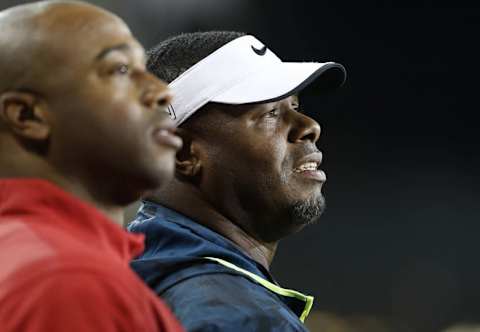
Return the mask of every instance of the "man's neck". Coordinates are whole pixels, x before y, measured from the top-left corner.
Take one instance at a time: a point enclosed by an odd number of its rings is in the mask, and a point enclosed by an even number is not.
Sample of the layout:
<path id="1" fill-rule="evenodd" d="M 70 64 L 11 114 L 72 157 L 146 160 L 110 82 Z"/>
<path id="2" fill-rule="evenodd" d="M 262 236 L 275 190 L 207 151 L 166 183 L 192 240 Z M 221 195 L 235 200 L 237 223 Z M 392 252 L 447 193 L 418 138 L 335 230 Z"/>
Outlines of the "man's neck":
<path id="1" fill-rule="evenodd" d="M 59 174 L 44 160 L 40 158 L 33 157 L 25 152 L 16 150 L 3 154 L 6 156 L 16 156 L 12 157 L 0 158 L 0 178 L 34 178 L 43 179 L 51 182 L 83 201 L 88 203 L 96 208 L 118 225 L 123 225 L 123 208 L 107 202 L 106 200 L 99 199 L 93 190 L 89 190 L 89 186 L 85 185 L 85 181 L 81 181 L 78 179 L 66 177 Z M 0 149 L 3 152 L 8 152 L 4 150 Z"/>
<path id="2" fill-rule="evenodd" d="M 112 221 L 122 227 L 124 223 L 124 211 L 123 207 L 108 203 L 101 199 L 90 190 L 79 182 L 61 177 L 57 177 L 52 179 L 47 179 L 60 187 L 67 192 L 72 194 L 81 200 L 88 203 L 93 206 L 100 211 Z"/>
<path id="3" fill-rule="evenodd" d="M 278 242 L 266 243 L 259 240 L 249 234 L 236 223 L 223 215 L 212 206 L 207 200 L 203 199 L 201 195 L 190 188 L 185 189 L 185 184 L 177 184 L 174 191 L 171 185 L 166 186 L 151 199 L 153 201 L 176 211 L 187 216 L 202 225 L 207 227 L 233 242 L 245 253 L 268 270 L 271 264 L 275 254 Z"/>

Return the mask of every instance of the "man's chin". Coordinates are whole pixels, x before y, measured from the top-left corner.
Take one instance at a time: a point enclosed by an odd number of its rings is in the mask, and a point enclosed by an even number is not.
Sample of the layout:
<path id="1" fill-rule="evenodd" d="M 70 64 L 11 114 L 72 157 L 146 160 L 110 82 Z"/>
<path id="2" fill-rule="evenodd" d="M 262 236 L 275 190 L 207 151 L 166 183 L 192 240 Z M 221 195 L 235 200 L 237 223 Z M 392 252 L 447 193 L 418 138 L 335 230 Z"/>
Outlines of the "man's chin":
<path id="1" fill-rule="evenodd" d="M 290 213 L 292 224 L 300 226 L 304 226 L 312 224 L 318 222 L 326 207 L 325 199 L 322 194 L 317 196 L 314 196 L 307 200 L 294 203 L 290 209 Z"/>

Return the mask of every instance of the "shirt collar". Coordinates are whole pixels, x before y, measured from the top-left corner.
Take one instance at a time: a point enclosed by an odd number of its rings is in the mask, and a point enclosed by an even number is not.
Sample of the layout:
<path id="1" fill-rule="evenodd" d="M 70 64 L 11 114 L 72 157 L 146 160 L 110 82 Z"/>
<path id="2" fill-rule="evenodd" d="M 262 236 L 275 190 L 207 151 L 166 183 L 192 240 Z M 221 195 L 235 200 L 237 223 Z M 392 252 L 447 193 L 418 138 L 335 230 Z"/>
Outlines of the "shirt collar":
<path id="1" fill-rule="evenodd" d="M 21 221 L 27 223 L 42 223 L 75 235 L 79 240 L 84 241 L 96 250 L 113 253 L 126 263 L 141 253 L 144 248 L 142 235 L 128 233 L 104 215 L 94 207 L 84 202 L 50 182 L 39 179 L 20 179 L 0 179 L 0 220 L 5 219 L 12 220 L 21 216 Z"/>

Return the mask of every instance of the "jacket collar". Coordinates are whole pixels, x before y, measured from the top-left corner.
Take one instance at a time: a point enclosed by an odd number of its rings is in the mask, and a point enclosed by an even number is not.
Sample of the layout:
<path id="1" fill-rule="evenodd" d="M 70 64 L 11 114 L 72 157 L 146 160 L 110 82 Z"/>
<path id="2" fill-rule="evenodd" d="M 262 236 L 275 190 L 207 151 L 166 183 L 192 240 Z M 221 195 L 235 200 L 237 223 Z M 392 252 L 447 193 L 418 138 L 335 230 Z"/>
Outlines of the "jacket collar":
<path id="1" fill-rule="evenodd" d="M 152 257 L 159 258 L 172 258 L 173 251 L 176 257 L 180 258 L 191 257 L 202 258 L 208 256 L 213 256 L 223 258 L 247 270 L 260 275 L 269 280 L 274 281 L 269 271 L 246 254 L 241 248 L 231 241 L 218 233 L 173 210 L 159 204 L 149 201 L 144 201 L 138 213 L 136 218 L 128 227 L 129 231 L 145 233 L 146 237 L 146 248 L 145 253 L 141 256 L 144 260 Z"/>

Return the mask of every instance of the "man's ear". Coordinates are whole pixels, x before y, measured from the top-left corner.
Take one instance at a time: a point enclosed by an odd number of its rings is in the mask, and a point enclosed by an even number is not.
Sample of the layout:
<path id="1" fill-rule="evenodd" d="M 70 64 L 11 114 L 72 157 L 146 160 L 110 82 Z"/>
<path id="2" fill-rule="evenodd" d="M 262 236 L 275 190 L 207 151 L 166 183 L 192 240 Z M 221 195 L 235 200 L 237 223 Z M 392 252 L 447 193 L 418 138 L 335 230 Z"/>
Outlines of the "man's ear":
<path id="1" fill-rule="evenodd" d="M 197 145 L 195 141 L 187 130 L 181 128 L 177 128 L 175 133 L 182 138 L 183 142 L 182 148 L 178 151 L 176 155 L 175 166 L 175 172 L 181 177 L 191 179 L 196 178 L 200 173 L 202 168 L 202 164 L 197 150 Z"/>
<path id="2" fill-rule="evenodd" d="M 46 108 L 33 93 L 11 91 L 0 94 L 0 116 L 4 125 L 16 134 L 25 139 L 41 141 L 40 140 L 47 140 L 51 131 L 51 126 L 48 120 Z"/>

